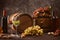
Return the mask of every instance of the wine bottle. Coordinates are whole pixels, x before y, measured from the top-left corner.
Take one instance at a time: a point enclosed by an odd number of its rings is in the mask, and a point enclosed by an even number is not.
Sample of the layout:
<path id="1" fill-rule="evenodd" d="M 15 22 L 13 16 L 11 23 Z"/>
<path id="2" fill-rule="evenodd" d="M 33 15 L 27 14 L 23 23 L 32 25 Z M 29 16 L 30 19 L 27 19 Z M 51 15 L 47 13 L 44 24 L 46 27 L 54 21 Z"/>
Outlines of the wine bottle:
<path id="1" fill-rule="evenodd" d="M 7 22 L 7 17 L 6 10 L 3 10 L 3 14 L 2 18 L 1 22 L 2 20 L 2 25 L 3 33 L 6 33 L 4 34 L 8 33 L 7 25 L 8 27 Z"/>

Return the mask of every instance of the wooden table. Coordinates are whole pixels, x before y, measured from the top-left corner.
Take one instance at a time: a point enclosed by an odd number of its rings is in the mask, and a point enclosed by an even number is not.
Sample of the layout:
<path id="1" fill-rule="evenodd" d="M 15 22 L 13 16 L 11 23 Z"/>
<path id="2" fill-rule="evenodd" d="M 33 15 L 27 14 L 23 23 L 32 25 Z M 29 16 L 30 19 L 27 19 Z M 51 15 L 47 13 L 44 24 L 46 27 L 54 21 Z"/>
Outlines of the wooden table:
<path id="1" fill-rule="evenodd" d="M 45 34 L 41 36 L 28 36 L 24 38 L 15 38 L 17 37 L 13 38 L 7 38 L 9 39 L 5 38 L 0 38 L 0 40 L 60 40 L 60 36 L 56 36 Z"/>

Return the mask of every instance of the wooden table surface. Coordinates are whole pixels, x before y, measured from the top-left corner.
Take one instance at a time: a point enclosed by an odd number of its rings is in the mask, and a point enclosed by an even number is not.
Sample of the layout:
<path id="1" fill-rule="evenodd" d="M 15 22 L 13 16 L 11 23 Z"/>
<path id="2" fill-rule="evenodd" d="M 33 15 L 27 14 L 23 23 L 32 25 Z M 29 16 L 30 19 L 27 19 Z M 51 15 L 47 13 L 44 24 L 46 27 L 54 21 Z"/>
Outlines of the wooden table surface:
<path id="1" fill-rule="evenodd" d="M 24 38 L 15 38 L 17 37 L 13 38 L 0 38 L 0 40 L 60 40 L 60 36 L 56 36 L 45 34 L 41 36 L 28 36 Z"/>

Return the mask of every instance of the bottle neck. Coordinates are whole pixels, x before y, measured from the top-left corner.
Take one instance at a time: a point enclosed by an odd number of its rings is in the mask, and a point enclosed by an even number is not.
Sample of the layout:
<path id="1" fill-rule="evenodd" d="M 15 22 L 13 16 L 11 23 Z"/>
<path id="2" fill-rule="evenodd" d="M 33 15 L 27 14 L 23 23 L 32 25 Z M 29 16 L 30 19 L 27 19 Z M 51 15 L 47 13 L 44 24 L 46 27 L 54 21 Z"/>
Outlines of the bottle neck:
<path id="1" fill-rule="evenodd" d="M 7 10 L 3 10 L 3 16 L 7 16 L 6 11 Z"/>

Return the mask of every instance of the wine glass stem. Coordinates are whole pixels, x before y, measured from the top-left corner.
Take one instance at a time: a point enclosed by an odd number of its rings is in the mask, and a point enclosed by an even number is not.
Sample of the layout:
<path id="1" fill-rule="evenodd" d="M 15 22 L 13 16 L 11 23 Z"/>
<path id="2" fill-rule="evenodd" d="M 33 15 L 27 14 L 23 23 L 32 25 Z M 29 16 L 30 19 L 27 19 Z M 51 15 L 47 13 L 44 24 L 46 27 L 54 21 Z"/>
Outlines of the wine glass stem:
<path id="1" fill-rule="evenodd" d="M 11 34 L 14 34 L 12 32 L 12 28 L 11 30 Z M 13 27 L 12 23 L 11 26 L 12 27 Z"/>
<path id="2" fill-rule="evenodd" d="M 17 34 L 17 25 L 16 27 L 16 36 Z"/>
<path id="3" fill-rule="evenodd" d="M 35 19 L 33 19 L 33 26 L 35 26 Z"/>

